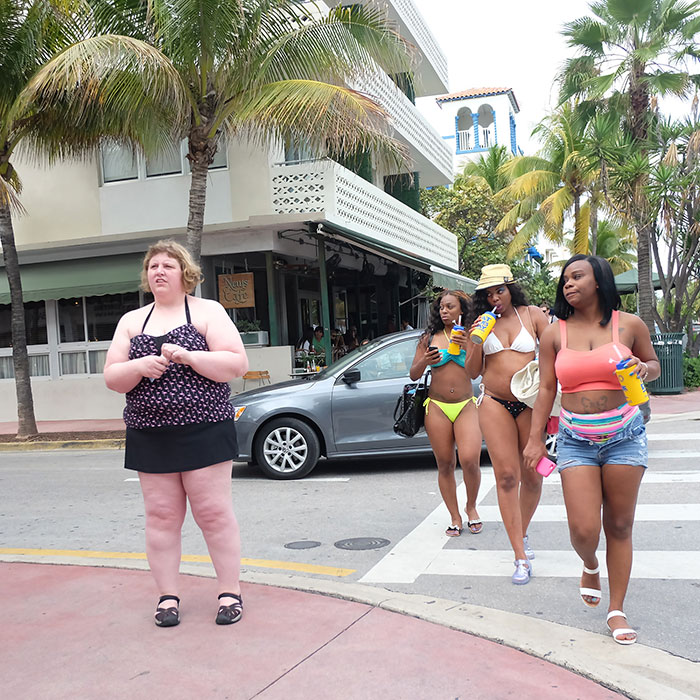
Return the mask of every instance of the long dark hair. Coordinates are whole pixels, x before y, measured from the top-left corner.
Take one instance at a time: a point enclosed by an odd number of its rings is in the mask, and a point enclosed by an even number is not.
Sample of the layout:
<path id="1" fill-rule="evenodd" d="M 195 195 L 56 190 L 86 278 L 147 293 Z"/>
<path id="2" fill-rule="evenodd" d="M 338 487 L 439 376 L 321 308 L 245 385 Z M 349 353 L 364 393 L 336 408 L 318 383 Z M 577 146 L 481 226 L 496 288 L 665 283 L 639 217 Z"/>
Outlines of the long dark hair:
<path id="1" fill-rule="evenodd" d="M 435 299 L 431 305 L 427 327 L 421 336 L 419 341 L 427 336 L 431 336 L 443 330 L 444 325 L 440 316 L 440 304 L 442 299 L 447 295 L 451 295 L 458 299 L 461 307 L 462 325 L 466 327 L 470 326 L 476 316 L 469 296 L 463 290 L 443 290 Z"/>
<path id="2" fill-rule="evenodd" d="M 479 315 L 487 311 L 491 311 L 493 307 L 487 300 L 488 288 L 475 291 L 472 298 L 476 315 Z M 523 289 L 515 282 L 507 283 L 511 296 L 511 300 L 513 307 L 522 306 L 527 306 L 529 303 Z M 501 285 L 492 285 L 496 287 Z"/>
<path id="3" fill-rule="evenodd" d="M 574 313 L 574 309 L 566 300 L 563 293 L 564 283 L 564 272 L 571 263 L 582 260 L 587 261 L 591 265 L 598 288 L 597 293 L 601 309 L 603 314 L 600 325 L 605 326 L 610 321 L 613 310 L 619 309 L 621 300 L 616 288 L 612 269 L 608 261 L 602 257 L 582 254 L 578 254 L 569 258 L 562 269 L 556 292 L 554 315 L 560 319 L 566 319 Z"/>

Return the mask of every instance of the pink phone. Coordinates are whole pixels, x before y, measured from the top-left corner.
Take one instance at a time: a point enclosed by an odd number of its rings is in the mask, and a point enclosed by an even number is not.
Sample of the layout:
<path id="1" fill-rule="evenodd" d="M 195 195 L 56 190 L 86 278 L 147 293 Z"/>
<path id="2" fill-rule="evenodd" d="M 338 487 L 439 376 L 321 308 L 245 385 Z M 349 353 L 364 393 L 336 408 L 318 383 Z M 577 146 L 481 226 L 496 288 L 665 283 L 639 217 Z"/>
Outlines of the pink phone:
<path id="1" fill-rule="evenodd" d="M 538 462 L 536 466 L 536 471 L 543 476 L 546 477 L 550 475 L 556 467 L 556 463 L 546 457 L 542 457 Z"/>

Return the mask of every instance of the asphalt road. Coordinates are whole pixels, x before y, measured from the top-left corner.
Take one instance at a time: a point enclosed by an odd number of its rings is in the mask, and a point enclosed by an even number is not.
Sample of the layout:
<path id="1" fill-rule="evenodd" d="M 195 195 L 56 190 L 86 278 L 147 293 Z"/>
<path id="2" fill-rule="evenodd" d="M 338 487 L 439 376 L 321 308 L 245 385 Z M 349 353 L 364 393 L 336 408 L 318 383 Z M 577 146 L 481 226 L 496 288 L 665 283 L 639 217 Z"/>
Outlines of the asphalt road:
<path id="1" fill-rule="evenodd" d="M 443 535 L 448 519 L 437 490 L 435 468 L 429 459 L 400 460 L 324 462 L 305 480 L 285 482 L 267 481 L 254 467 L 236 464 L 231 488 L 243 538 L 244 569 L 273 569 L 315 577 L 361 582 L 395 591 L 424 594 L 510 611 L 604 634 L 607 580 L 603 579 L 604 600 L 596 611 L 585 607 L 577 595 L 581 566 L 569 544 L 560 484 L 555 474 L 546 480 L 540 507 L 529 533 L 535 552 L 534 577 L 526 587 L 511 585 L 512 555 L 498 514 L 492 469 L 485 458 L 479 510 L 485 522 L 483 533 L 448 539 Z M 650 424 L 650 468 L 643 481 L 635 527 L 635 565 L 625 608 L 632 626 L 640 632 L 640 642 L 700 662 L 700 637 L 697 633 L 697 601 L 700 590 L 700 436 L 696 421 L 666 420 Z M 122 466 L 123 453 L 116 451 L 55 451 L 0 454 L 0 554 L 13 549 L 72 550 L 124 553 L 143 552 L 143 512 L 139 483 Z M 189 514 L 183 532 L 183 555 L 207 554 L 201 535 Z M 338 546 L 345 539 L 370 549 L 345 549 Z"/>

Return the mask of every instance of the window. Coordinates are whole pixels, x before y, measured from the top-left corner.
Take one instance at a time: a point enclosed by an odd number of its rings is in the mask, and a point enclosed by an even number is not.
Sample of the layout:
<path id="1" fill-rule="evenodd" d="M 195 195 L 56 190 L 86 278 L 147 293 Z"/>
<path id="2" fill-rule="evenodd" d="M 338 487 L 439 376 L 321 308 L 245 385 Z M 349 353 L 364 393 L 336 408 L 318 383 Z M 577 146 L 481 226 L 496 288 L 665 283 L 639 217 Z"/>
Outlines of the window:
<path id="1" fill-rule="evenodd" d="M 46 316 L 46 309 L 44 300 L 37 302 L 25 302 L 24 306 L 25 318 L 25 324 L 27 339 L 27 345 L 41 345 L 47 343 Z M 12 346 L 11 327 L 11 306 L 7 304 L 5 305 L 0 305 L 0 348 L 8 348 Z"/>
<path id="2" fill-rule="evenodd" d="M 102 167 L 103 179 L 105 183 L 119 181 L 137 179 L 138 175 L 138 167 L 137 156 L 133 150 L 125 146 L 117 144 L 104 144 L 101 149 L 102 159 Z"/>
<path id="3" fill-rule="evenodd" d="M 137 292 L 129 293 L 58 300 L 59 352 L 59 367 L 61 375 L 74 374 L 102 373 L 108 345 L 112 338 L 119 319 L 124 313 L 139 306 L 139 296 Z M 99 346 L 95 347 L 92 343 L 103 343 L 104 347 Z M 80 344 L 77 346 L 65 344 Z"/>
<path id="4" fill-rule="evenodd" d="M 416 340 L 413 338 L 390 346 L 379 351 L 357 364 L 354 368 L 361 371 L 361 381 L 391 379 L 407 377 L 416 351 Z"/>
<path id="5" fill-rule="evenodd" d="M 217 151 L 214 157 L 213 161 L 209 167 L 210 170 L 215 169 L 223 168 L 227 167 L 227 148 L 226 143 L 222 138 L 218 143 Z"/>
<path id="6" fill-rule="evenodd" d="M 29 362 L 30 376 L 34 377 L 41 376 L 50 376 L 49 354 L 29 355 Z M 13 379 L 15 375 L 12 356 L 2 356 L 0 359 L 0 379 Z"/>
<path id="7" fill-rule="evenodd" d="M 177 147 L 173 145 L 156 156 L 146 157 L 146 176 L 150 177 L 177 174 L 182 174 L 182 157 L 179 145 Z"/>

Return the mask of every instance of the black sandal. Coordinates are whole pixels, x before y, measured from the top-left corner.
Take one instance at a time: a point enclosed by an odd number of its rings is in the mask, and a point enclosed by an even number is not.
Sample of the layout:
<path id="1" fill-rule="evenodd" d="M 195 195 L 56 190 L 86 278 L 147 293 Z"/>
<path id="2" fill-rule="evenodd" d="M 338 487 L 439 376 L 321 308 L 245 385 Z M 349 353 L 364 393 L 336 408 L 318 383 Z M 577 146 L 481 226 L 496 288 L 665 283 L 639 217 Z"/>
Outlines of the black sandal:
<path id="1" fill-rule="evenodd" d="M 222 605 L 219 607 L 215 622 L 219 625 L 227 625 L 235 623 L 241 619 L 243 610 L 243 605 L 241 596 L 233 593 L 226 592 L 219 594 L 218 599 L 230 597 L 239 601 L 229 605 Z"/>
<path id="2" fill-rule="evenodd" d="M 180 621 L 179 616 L 179 610 L 177 607 L 173 606 L 166 608 L 160 607 L 160 604 L 167 600 L 175 600 L 179 606 L 180 600 L 177 596 L 171 595 L 162 595 L 159 599 L 155 615 L 155 625 L 161 627 L 169 627 L 178 625 Z"/>

